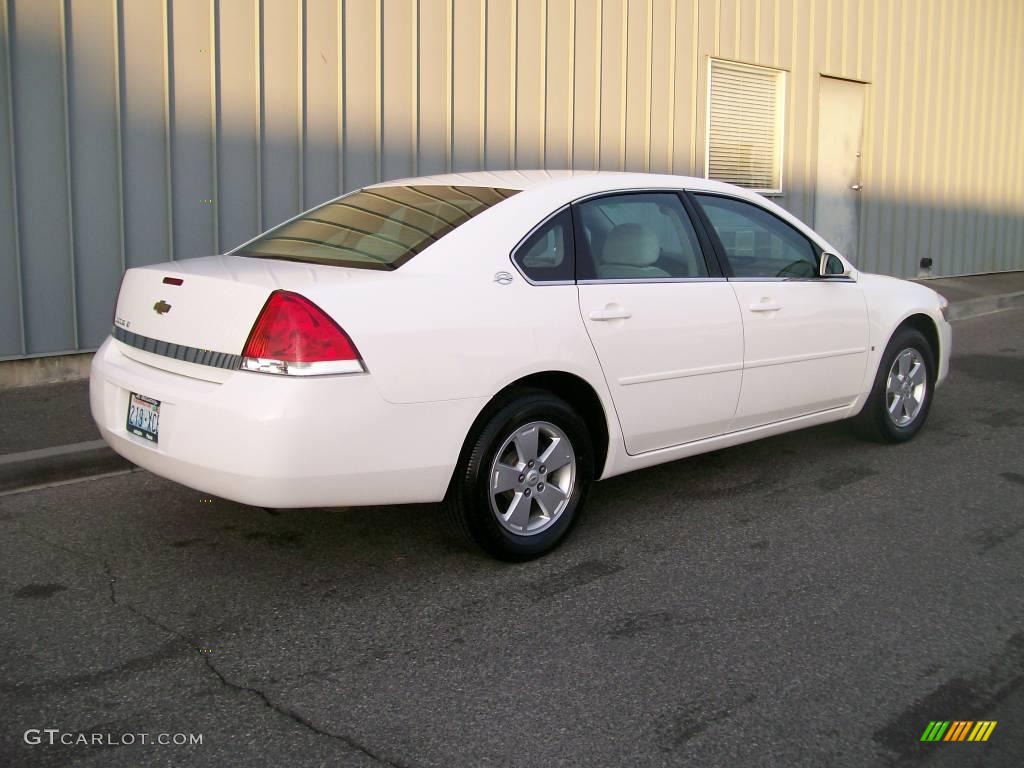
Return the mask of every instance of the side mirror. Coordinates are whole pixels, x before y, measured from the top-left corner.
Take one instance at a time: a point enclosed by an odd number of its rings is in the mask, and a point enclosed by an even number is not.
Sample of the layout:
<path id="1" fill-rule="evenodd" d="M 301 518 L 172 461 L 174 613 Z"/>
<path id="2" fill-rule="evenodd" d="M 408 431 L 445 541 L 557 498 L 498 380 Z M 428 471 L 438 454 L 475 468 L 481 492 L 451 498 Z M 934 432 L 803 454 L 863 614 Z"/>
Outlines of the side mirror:
<path id="1" fill-rule="evenodd" d="M 849 277 L 850 271 L 843 262 L 836 254 L 827 251 L 822 253 L 819 262 L 819 277 L 824 278 L 842 278 Z"/>

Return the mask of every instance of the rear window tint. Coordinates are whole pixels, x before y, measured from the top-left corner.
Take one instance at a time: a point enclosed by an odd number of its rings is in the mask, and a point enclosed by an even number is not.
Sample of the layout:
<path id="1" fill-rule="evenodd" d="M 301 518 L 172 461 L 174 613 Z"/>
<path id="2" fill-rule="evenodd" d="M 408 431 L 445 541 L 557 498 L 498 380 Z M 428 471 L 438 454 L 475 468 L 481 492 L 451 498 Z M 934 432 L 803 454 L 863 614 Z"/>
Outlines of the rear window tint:
<path id="1" fill-rule="evenodd" d="M 429 185 L 381 187 L 361 190 L 328 203 L 276 228 L 232 253 L 243 256 L 306 262 L 379 270 L 394 270 L 463 223 L 492 206 L 516 194 L 518 190 L 496 188 Z"/>

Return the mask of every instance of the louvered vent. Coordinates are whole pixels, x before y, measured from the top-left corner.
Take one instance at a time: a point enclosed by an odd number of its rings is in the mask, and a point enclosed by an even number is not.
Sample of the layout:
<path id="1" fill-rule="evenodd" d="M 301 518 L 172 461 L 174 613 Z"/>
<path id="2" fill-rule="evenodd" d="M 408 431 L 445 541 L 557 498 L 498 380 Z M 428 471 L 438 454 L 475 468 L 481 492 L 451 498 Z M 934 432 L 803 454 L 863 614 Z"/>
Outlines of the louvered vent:
<path id="1" fill-rule="evenodd" d="M 781 191 L 781 171 L 784 89 L 784 71 L 715 60 L 710 61 L 708 154 L 708 177 L 761 191 Z"/>

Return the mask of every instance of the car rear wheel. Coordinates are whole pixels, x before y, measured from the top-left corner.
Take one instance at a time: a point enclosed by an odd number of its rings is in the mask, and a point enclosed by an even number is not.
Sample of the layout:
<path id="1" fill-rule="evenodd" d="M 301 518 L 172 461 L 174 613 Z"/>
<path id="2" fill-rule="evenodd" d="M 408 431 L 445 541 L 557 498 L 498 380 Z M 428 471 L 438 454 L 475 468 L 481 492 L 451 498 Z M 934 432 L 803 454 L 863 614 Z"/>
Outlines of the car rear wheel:
<path id="1" fill-rule="evenodd" d="M 496 558 L 507 560 L 528 560 L 550 551 L 566 536 L 576 522 L 594 474 L 592 444 L 585 423 L 568 403 L 547 391 L 531 389 L 517 392 L 491 415 L 466 447 L 444 502 L 445 512 L 454 531 Z"/>
<path id="2" fill-rule="evenodd" d="M 926 338 L 915 328 L 903 328 L 895 333 L 882 358 L 870 396 L 857 420 L 861 432 L 870 438 L 890 443 L 896 443 L 908 441 L 921 429 L 928 415 L 935 383 L 936 369 L 934 353 Z"/>

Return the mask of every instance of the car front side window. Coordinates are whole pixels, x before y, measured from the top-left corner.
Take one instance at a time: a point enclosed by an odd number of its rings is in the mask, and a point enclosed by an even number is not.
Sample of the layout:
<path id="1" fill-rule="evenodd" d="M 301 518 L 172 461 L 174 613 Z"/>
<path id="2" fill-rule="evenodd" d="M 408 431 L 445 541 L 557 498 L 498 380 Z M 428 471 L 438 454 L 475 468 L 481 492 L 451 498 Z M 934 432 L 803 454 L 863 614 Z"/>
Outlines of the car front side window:
<path id="1" fill-rule="evenodd" d="M 793 227 L 757 205 L 737 199 L 715 195 L 695 194 L 694 196 L 718 237 L 736 278 L 812 279 L 817 276 L 817 253 L 808 240 Z"/>

